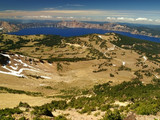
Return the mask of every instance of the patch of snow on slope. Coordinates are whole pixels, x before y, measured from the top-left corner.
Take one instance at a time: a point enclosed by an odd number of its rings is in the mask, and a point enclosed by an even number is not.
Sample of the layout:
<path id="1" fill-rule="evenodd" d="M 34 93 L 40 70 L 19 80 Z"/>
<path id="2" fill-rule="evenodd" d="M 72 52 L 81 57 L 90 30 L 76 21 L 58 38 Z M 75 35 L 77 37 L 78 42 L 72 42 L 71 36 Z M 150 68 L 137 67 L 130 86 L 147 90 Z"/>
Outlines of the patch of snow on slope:
<path id="1" fill-rule="evenodd" d="M 49 63 L 50 66 L 53 66 L 51 65 L 53 64 Z"/>
<path id="2" fill-rule="evenodd" d="M 9 71 L 9 72 L 0 71 L 0 73 L 14 75 L 14 76 L 23 77 L 21 76 L 26 77 L 22 74 L 21 73 L 25 70 L 31 71 L 38 72 L 38 71 L 32 69 L 26 68 L 22 68 L 18 71 L 12 70 L 6 67 L 7 66 L 2 66 L 3 68 Z"/>
<path id="3" fill-rule="evenodd" d="M 10 55 L 6 54 L 4 54 L 0 53 L 2 55 L 6 57 L 11 58 Z"/>
<path id="4" fill-rule="evenodd" d="M 22 55 L 20 55 L 20 57 L 25 57 Z"/>
<path id="5" fill-rule="evenodd" d="M 40 76 L 45 79 L 51 79 L 51 77 L 44 76 Z"/>
<path id="6" fill-rule="evenodd" d="M 46 86 L 46 84 L 39 84 L 39 86 Z"/>
<path id="7" fill-rule="evenodd" d="M 19 57 L 17 56 L 19 55 L 15 54 L 16 57 Z"/>
<path id="8" fill-rule="evenodd" d="M 19 77 L 24 77 L 24 75 L 17 74 L 12 72 L 8 72 L 0 71 L 0 73 L 5 74 L 11 75 Z"/>
<path id="9" fill-rule="evenodd" d="M 145 56 L 143 56 L 144 62 L 147 61 L 147 57 Z"/>
<path id="10" fill-rule="evenodd" d="M 21 73 L 25 70 L 37 72 L 39 71 L 27 68 L 22 68 L 18 71 L 19 75 Z"/>
<path id="11" fill-rule="evenodd" d="M 14 59 L 15 61 L 21 63 L 23 66 L 28 67 L 34 68 L 31 66 L 30 66 L 27 64 L 23 62 L 21 61 L 23 60 L 20 60 Z"/>
<path id="12" fill-rule="evenodd" d="M 113 64 L 114 67 L 117 65 Z"/>
<path id="13" fill-rule="evenodd" d="M 102 39 L 102 36 L 100 35 L 97 36 Z"/>
<path id="14" fill-rule="evenodd" d="M 21 64 L 26 67 L 31 67 L 29 68 L 22 68 L 17 71 L 16 71 L 18 68 L 19 63 L 18 65 L 17 63 L 13 64 L 17 67 L 10 66 L 12 69 L 7 68 L 6 66 L 2 66 L 2 68 L 7 69 L 5 70 L 10 71 L 8 72 L 0 71 L 0 73 L 12 75 L 20 77 L 23 77 L 21 76 L 26 77 L 22 74 L 21 73 L 25 70 L 37 72 L 39 71 L 35 70 L 34 70 L 32 66 L 27 65 L 27 64 L 22 62 L 22 60 L 13 59 L 15 60 L 15 61 L 20 63 Z M 31 68 L 33 69 L 30 69 Z"/>
<path id="15" fill-rule="evenodd" d="M 81 45 L 77 44 L 66 43 L 67 45 L 77 47 L 81 47 Z"/>
<path id="16" fill-rule="evenodd" d="M 4 68 L 6 70 L 7 70 L 7 72 L 5 71 L 0 71 L 0 73 L 5 74 L 11 75 L 19 77 L 27 77 L 21 73 L 24 71 L 30 71 L 39 72 L 39 70 L 25 63 L 20 59 L 12 59 L 18 63 L 15 63 L 13 66 L 11 65 L 8 67 L 4 65 L 4 66 L 1 67 Z M 51 77 L 44 76 L 40 76 L 45 79 L 51 79 Z M 21 68 L 20 70 L 19 65 L 23 65 L 24 68 Z M 4 56 L 11 57 L 7 55 L 6 55 Z M 11 61 L 8 62 L 11 63 Z M 18 56 L 17 54 L 16 56 Z"/>
<path id="17" fill-rule="evenodd" d="M 19 73 L 22 73 L 19 71 L 15 71 L 10 69 L 5 66 L 2 66 L 3 68 L 11 72 L 8 72 L 0 71 L 0 73 L 12 75 L 20 77 L 25 76 Z"/>
<path id="18" fill-rule="evenodd" d="M 157 75 L 154 76 L 158 79 L 160 78 L 158 75 Z"/>
<path id="19" fill-rule="evenodd" d="M 122 62 L 122 64 L 124 67 L 126 63 L 124 62 Z"/>
<path id="20" fill-rule="evenodd" d="M 15 67 L 11 66 L 10 66 L 13 70 L 17 70 L 18 68 L 18 66 Z"/>

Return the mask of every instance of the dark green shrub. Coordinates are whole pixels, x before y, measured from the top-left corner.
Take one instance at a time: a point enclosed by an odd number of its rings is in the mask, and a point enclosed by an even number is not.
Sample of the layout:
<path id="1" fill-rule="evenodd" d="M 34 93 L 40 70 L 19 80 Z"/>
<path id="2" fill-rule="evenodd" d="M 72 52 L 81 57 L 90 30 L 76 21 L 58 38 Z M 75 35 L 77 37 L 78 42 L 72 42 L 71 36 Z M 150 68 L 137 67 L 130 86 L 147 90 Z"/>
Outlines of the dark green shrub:
<path id="1" fill-rule="evenodd" d="M 110 110 L 106 112 L 105 115 L 102 120 L 122 120 L 122 118 L 119 112 L 120 111 L 114 110 L 116 111 L 112 112 Z"/>

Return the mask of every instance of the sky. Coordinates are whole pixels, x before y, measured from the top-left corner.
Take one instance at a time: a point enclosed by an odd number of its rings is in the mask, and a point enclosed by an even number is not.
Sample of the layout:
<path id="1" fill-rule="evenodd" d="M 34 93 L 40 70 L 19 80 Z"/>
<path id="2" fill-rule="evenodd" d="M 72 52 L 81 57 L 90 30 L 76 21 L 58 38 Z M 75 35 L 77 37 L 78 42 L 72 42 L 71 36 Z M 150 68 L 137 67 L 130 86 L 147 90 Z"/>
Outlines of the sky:
<path id="1" fill-rule="evenodd" d="M 120 22 L 136 23 L 151 24 L 160 24 L 160 0 L 0 0 L 0 18 L 15 19 L 22 19 L 27 20 L 25 19 L 46 20 L 72 20 L 87 21 Z"/>

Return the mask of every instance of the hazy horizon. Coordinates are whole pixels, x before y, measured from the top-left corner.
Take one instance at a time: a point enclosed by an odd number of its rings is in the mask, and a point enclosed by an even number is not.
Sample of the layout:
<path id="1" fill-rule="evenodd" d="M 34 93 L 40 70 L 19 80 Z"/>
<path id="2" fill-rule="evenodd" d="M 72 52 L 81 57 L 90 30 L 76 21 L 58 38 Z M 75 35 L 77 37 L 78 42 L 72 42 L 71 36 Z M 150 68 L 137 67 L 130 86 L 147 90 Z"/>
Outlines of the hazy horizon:
<path id="1" fill-rule="evenodd" d="M 2 0 L 0 6 L 0 19 L 12 19 L 33 20 L 70 20 L 87 21 L 91 21 L 112 22 L 128 23 L 145 24 L 156 24 L 156 25 L 160 24 L 160 6 L 159 8 L 160 1 L 156 0 L 136 0 L 132 1 L 122 0 L 121 1 L 115 0 L 110 1 L 108 0 L 93 0 L 95 1 L 83 0 L 79 1 L 77 0 L 71 1 L 73 0 L 44 0 L 22 0 L 24 1 L 16 0 Z"/>

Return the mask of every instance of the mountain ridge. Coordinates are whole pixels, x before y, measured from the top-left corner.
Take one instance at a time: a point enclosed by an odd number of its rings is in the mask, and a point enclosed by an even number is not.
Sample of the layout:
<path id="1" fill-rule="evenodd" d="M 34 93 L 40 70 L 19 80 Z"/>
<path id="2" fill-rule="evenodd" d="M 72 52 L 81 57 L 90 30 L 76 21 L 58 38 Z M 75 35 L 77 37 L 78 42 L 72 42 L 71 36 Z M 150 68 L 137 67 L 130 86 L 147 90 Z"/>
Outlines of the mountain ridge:
<path id="1" fill-rule="evenodd" d="M 99 29 L 115 31 L 128 32 L 132 34 L 136 34 L 159 38 L 160 36 L 156 31 L 156 34 L 155 34 L 152 32 L 157 30 L 155 30 L 150 28 L 144 27 L 138 27 L 128 26 L 123 24 L 115 23 L 101 23 L 103 24 L 88 23 L 76 21 L 63 21 L 61 22 L 54 22 L 38 23 L 25 23 L 10 24 L 7 22 L 1 22 L 1 23 L 0 27 L 4 29 L 3 32 L 12 32 L 17 31 L 21 29 L 35 27 L 49 27 L 66 28 L 82 28 Z"/>

